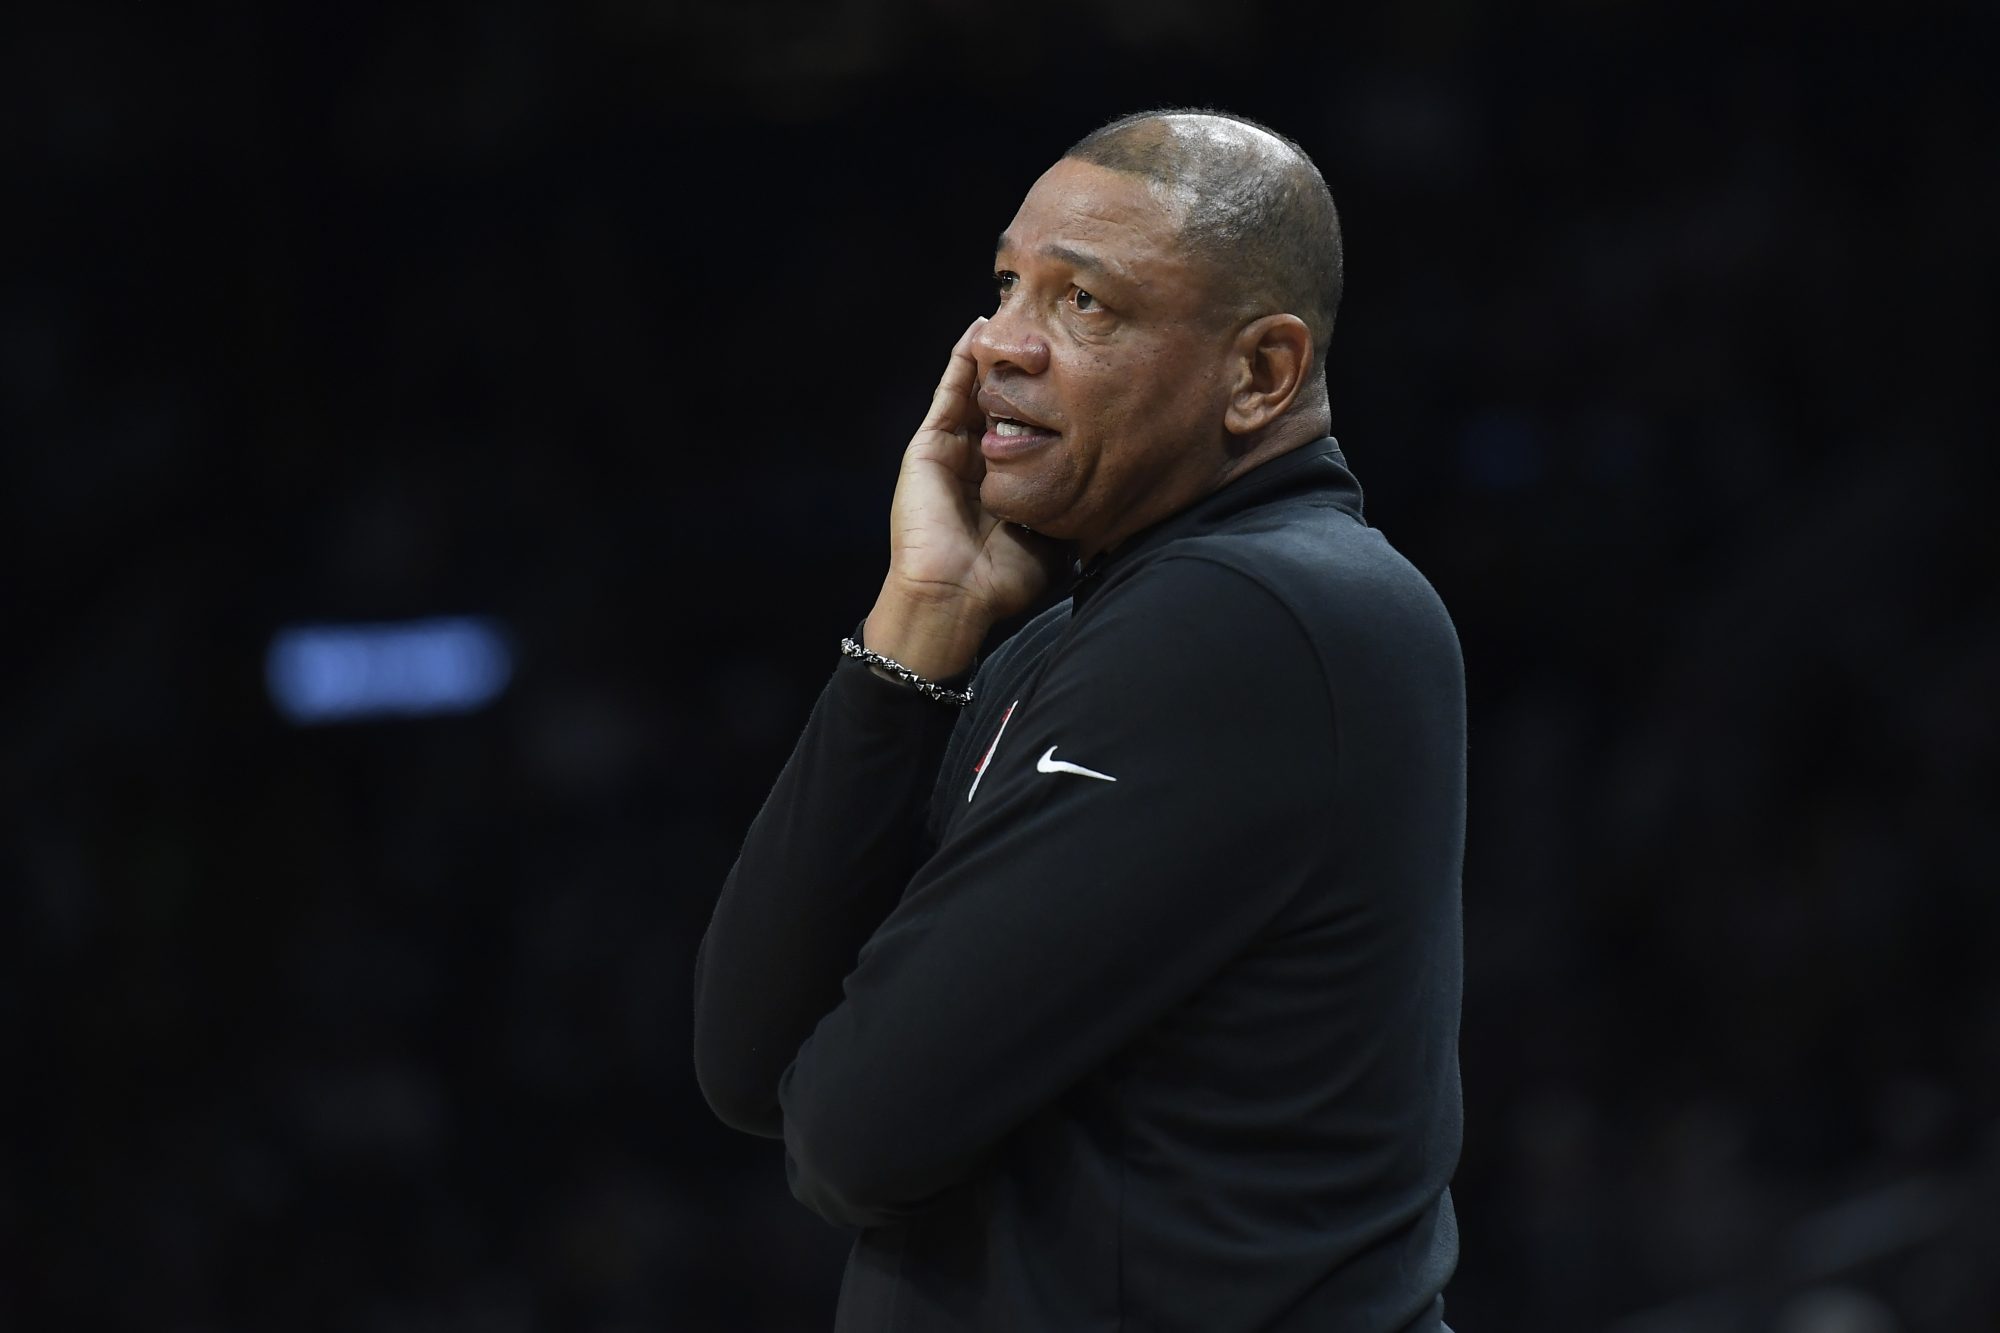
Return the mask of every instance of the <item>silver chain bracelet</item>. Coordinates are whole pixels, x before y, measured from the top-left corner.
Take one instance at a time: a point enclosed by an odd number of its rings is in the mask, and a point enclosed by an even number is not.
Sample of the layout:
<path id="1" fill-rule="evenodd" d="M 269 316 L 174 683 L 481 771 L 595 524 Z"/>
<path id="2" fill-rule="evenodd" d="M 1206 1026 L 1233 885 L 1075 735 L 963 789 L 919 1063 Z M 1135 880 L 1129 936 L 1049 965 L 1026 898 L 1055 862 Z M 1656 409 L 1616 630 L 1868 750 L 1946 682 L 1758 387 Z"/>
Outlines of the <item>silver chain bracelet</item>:
<path id="1" fill-rule="evenodd" d="M 919 675 L 894 659 L 866 648 L 852 638 L 842 638 L 841 647 L 842 655 L 860 660 L 887 672 L 915 689 L 924 696 L 938 702 L 964 707 L 972 701 L 973 695 L 970 688 L 960 691 L 955 691 Z"/>

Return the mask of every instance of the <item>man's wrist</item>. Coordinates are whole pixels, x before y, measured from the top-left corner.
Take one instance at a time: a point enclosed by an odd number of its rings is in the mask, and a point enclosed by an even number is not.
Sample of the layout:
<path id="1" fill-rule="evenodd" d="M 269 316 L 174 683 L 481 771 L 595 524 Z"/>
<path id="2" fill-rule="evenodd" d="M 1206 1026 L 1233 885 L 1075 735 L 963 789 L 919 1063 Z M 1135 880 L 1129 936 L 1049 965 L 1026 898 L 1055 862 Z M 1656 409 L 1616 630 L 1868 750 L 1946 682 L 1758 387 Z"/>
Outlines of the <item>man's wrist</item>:
<path id="1" fill-rule="evenodd" d="M 862 643 L 868 649 L 891 658 L 924 678 L 939 681 L 954 679 L 970 669 L 992 623 L 983 606 L 968 599 L 917 593 L 897 585 L 889 578 L 862 627 Z"/>
<path id="2" fill-rule="evenodd" d="M 844 657 L 860 660 L 868 665 L 871 674 L 902 689 L 911 690 L 935 702 L 962 708 L 972 703 L 973 695 L 968 683 L 939 681 L 921 676 L 894 659 L 866 648 L 853 638 L 844 638 L 839 646 Z"/>

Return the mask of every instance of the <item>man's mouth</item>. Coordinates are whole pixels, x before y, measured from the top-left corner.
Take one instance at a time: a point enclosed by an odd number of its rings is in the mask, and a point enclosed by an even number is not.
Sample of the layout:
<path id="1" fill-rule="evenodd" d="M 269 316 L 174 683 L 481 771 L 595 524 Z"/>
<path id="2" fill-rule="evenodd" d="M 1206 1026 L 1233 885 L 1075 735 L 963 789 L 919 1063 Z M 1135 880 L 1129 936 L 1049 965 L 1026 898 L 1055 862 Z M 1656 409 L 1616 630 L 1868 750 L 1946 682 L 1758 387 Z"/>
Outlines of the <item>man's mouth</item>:
<path id="1" fill-rule="evenodd" d="M 1059 434 L 1037 424 L 1003 416 L 990 416 L 988 428 L 981 442 L 981 452 L 990 461 L 999 461 L 1032 451 L 1057 438 Z"/>

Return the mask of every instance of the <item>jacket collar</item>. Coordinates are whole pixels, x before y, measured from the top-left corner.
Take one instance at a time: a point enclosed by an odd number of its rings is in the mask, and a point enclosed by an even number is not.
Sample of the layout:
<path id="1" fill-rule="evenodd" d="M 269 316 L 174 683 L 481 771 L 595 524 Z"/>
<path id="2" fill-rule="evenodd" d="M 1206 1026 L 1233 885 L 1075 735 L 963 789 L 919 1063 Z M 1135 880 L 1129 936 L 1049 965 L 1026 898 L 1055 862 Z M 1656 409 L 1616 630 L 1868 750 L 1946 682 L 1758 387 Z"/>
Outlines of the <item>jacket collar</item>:
<path id="1" fill-rule="evenodd" d="M 1364 521 L 1361 490 L 1334 438 L 1327 436 L 1292 450 L 1249 471 L 1194 504 L 1130 536 L 1118 546 L 1077 564 L 1071 596 L 1079 606 L 1103 586 L 1109 574 L 1132 567 L 1142 555 L 1178 538 L 1214 530 L 1242 512 L 1274 501 L 1316 494 L 1322 502 Z"/>

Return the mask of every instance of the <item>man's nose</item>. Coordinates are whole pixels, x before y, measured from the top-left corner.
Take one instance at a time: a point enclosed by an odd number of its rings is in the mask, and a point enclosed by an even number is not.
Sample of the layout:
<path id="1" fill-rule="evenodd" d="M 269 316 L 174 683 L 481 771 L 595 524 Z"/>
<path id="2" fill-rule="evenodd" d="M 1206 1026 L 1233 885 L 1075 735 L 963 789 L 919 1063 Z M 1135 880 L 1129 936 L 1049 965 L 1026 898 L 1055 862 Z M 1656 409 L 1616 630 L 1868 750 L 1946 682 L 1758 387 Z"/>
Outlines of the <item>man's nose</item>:
<path id="1" fill-rule="evenodd" d="M 1041 331 L 1029 320 L 1022 317 L 1013 310 L 1003 307 L 983 324 L 973 338 L 971 349 L 982 379 L 997 368 L 1008 367 L 1030 375 L 1038 374 L 1047 368 L 1049 356 L 1048 345 Z"/>

